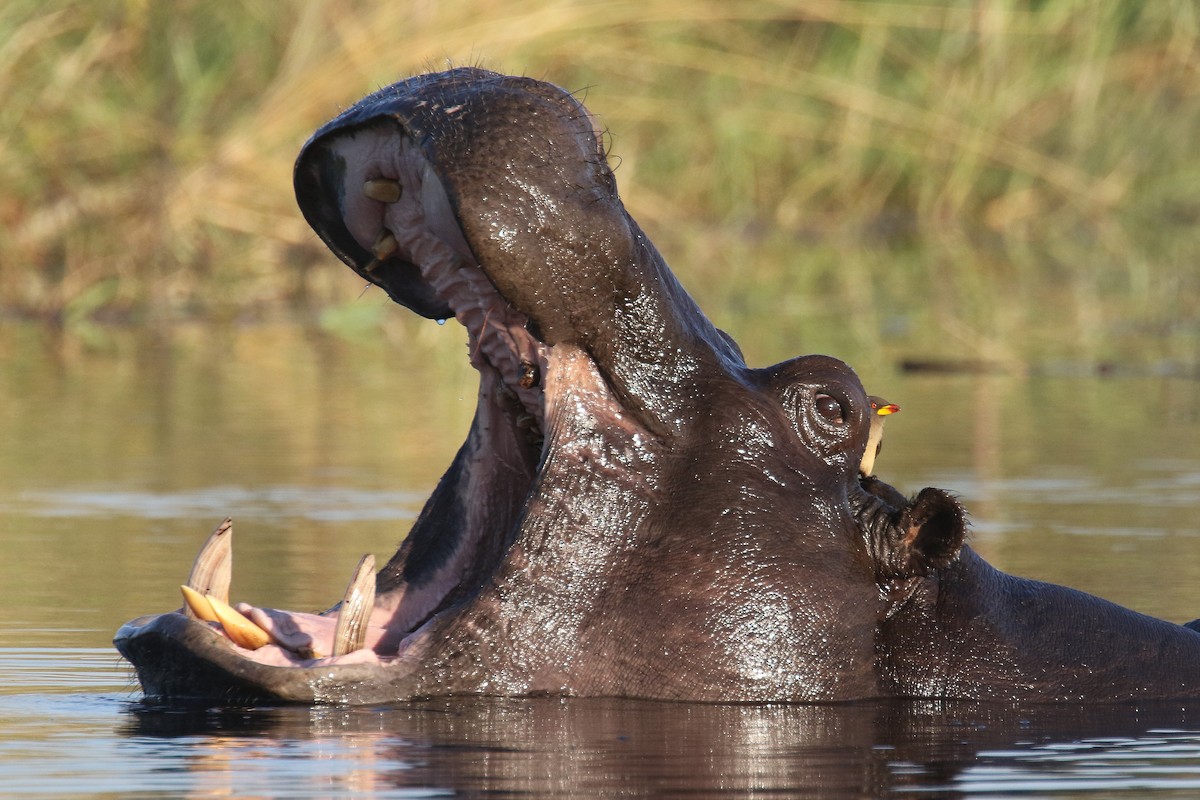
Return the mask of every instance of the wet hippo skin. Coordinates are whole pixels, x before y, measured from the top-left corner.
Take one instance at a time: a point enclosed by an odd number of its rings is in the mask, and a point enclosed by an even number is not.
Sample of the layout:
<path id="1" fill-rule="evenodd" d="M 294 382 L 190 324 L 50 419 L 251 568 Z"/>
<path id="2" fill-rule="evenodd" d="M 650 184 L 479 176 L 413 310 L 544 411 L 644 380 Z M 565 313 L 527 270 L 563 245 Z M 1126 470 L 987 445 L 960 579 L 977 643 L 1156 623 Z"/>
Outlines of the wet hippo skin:
<path id="1" fill-rule="evenodd" d="M 848 365 L 825 356 L 804 356 L 767 368 L 748 368 L 733 340 L 708 322 L 621 203 L 595 122 L 575 97 L 549 84 L 470 68 L 414 77 L 370 95 L 316 132 L 298 157 L 294 181 L 300 208 L 318 235 L 353 270 L 419 315 L 462 323 L 480 382 L 476 415 L 465 442 L 397 552 L 345 607 L 365 606 L 363 615 L 342 614 L 359 639 L 335 631 L 337 612 L 320 616 L 241 606 L 271 642 L 255 649 L 228 639 L 226 626 L 176 611 L 134 620 L 117 632 L 116 646 L 134 665 L 147 696 L 167 699 L 365 703 L 454 693 L 603 695 L 708 701 L 836 701 L 889 695 L 1040 700 L 1200 696 L 1200 634 L 1070 590 L 999 574 L 964 546 L 964 512 L 947 492 L 928 488 L 911 501 L 875 478 L 859 478 L 872 412 L 863 387 Z"/>

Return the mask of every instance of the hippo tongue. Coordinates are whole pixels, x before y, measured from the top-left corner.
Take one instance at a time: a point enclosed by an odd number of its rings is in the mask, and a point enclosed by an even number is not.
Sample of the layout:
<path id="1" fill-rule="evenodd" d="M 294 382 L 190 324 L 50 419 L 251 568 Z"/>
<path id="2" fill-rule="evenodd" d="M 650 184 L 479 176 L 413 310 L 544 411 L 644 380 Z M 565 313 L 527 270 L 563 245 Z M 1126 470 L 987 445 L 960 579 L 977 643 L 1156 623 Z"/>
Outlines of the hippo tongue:
<path id="1" fill-rule="evenodd" d="M 186 585 L 181 586 L 185 601 L 185 613 L 198 620 L 212 624 L 237 645 L 247 650 L 254 650 L 273 645 L 301 660 L 320 658 L 321 654 L 314 645 L 312 634 L 298 630 L 304 626 L 282 624 L 277 616 L 282 612 L 272 614 L 241 604 L 241 610 L 228 606 L 232 571 L 232 519 L 226 518 L 210 535 L 198 552 Z M 368 644 L 368 621 L 375 604 L 375 558 L 369 553 L 360 560 L 341 601 L 328 651 L 334 659 L 363 649 Z M 266 624 L 261 624 L 250 617 L 261 620 Z"/>

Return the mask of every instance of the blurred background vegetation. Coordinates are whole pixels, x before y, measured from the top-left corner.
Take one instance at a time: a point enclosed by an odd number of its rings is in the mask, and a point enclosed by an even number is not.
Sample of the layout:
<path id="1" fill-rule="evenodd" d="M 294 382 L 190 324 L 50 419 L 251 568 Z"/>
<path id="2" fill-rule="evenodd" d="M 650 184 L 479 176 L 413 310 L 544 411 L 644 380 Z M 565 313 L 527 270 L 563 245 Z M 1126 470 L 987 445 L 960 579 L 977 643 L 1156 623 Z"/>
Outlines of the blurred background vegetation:
<path id="1" fill-rule="evenodd" d="M 419 0 L 395 1 L 141 0 L 6 0 L 0 17 L 0 310 L 74 326 L 196 318 L 245 321 L 299 312 L 333 327 L 394 325 L 378 299 L 358 300 L 362 287 L 312 236 L 293 204 L 291 162 L 309 132 L 363 94 L 413 73 L 464 62 L 540 78 L 579 91 L 610 132 L 612 157 L 625 201 L 715 320 L 759 347 L 760 361 L 825 345 L 835 333 L 869 353 L 988 359 L 1014 368 L 1055 358 L 1196 364 L 1200 358 L 1200 7 L 1195 0 L 972 0 L 898 3 L 839 0 Z"/>

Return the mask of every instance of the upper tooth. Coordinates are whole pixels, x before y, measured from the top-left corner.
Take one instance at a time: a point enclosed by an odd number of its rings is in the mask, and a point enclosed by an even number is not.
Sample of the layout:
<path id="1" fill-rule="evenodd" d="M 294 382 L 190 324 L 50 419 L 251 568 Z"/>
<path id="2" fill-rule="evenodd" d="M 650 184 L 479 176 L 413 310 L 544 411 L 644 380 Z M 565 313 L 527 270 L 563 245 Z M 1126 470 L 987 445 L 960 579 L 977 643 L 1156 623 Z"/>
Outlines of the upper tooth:
<path id="1" fill-rule="evenodd" d="M 400 199 L 402 192 L 401 184 L 397 181 L 384 178 L 377 178 L 365 181 L 363 190 L 365 195 L 371 199 L 386 203 L 395 203 Z"/>
<path id="2" fill-rule="evenodd" d="M 228 602 L 232 568 L 232 520 L 226 517 L 213 531 L 202 546 L 195 559 L 186 585 L 200 595 L 213 595 L 223 602 Z M 192 616 L 197 616 L 189 604 L 188 609 Z"/>
<path id="3" fill-rule="evenodd" d="M 365 647 L 368 618 L 375 601 L 375 557 L 368 553 L 360 561 L 351 580 L 348 585 L 339 612 L 333 641 L 332 656 L 340 656 Z"/>
<path id="4" fill-rule="evenodd" d="M 396 252 L 399 248 L 397 240 L 393 234 L 384 227 L 372 247 L 372 251 L 377 260 L 381 261 L 385 260 Z"/>

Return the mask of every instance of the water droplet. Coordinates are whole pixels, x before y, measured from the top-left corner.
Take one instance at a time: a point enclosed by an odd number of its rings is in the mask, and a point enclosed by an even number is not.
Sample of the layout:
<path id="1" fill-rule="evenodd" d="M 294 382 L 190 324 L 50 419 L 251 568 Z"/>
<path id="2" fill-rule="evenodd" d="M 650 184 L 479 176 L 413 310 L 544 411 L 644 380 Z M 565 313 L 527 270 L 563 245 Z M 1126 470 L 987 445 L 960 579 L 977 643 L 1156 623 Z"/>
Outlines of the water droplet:
<path id="1" fill-rule="evenodd" d="M 445 322 L 446 324 L 446 319 L 442 318 L 441 319 L 437 319 L 436 321 L 439 326 L 444 326 Z"/>

